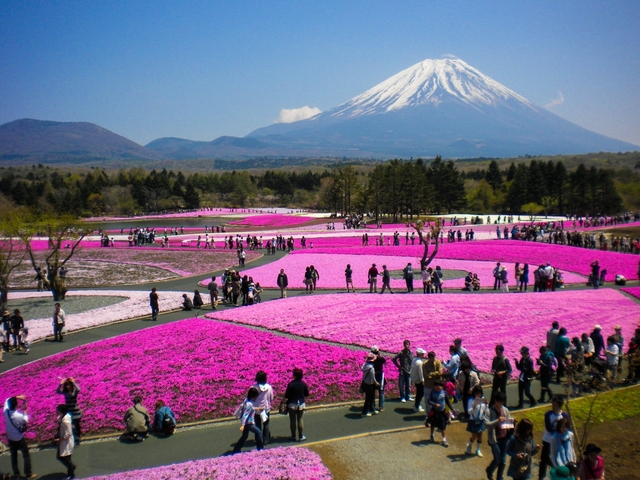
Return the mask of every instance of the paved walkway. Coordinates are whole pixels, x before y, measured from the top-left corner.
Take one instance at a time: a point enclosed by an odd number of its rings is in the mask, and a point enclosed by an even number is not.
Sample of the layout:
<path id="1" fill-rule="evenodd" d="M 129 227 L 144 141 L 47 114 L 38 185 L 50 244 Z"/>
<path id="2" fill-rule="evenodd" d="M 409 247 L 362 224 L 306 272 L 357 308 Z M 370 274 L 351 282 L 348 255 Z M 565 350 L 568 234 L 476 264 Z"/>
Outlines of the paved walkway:
<path id="1" fill-rule="evenodd" d="M 169 438 L 151 437 L 143 443 L 127 444 L 114 437 L 84 442 L 73 454 L 73 462 L 78 465 L 78 473 L 81 477 L 156 466 L 197 459 L 215 457 L 229 452 L 239 437 L 238 421 L 224 421 L 177 430 L 176 434 Z M 421 428 L 424 421 L 424 415 L 414 413 L 411 404 L 402 404 L 396 399 L 390 399 L 383 414 L 363 419 L 360 414 L 361 405 L 309 409 L 305 414 L 305 433 L 310 443 L 359 434 L 406 428 Z M 208 306 L 205 310 L 188 312 L 176 311 L 160 315 L 157 322 L 152 322 L 149 317 L 102 326 L 68 335 L 63 343 L 44 341 L 33 345 L 30 355 L 14 354 L 5 355 L 6 362 L 0 365 L 0 373 L 23 364 L 92 342 L 157 325 L 205 314 L 211 310 Z M 40 474 L 40 478 L 56 479 L 64 477 L 62 465 L 55 459 L 55 450 L 50 447 L 32 451 L 34 471 Z M 154 284 L 114 287 L 108 289 L 135 290 L 146 290 L 156 285 L 160 291 L 193 292 L 199 281 L 213 274 L 218 276 L 223 272 L 219 271 Z M 276 446 L 305 445 L 289 441 L 288 418 L 272 415 L 272 428 L 273 440 L 269 447 Z M 281 259 L 287 253 L 279 252 L 273 256 L 264 256 L 246 265 L 248 269 Z M 10 472 L 10 457 L 6 452 L 0 456 L 0 472 Z M 509 403 L 515 404 L 517 400 L 517 385 L 513 384 L 508 387 Z M 279 290 L 266 290 L 262 295 L 263 301 L 279 298 Z M 533 394 L 539 397 L 539 383 L 534 381 Z M 289 296 L 302 295 L 305 291 L 291 290 Z M 253 447 L 253 441 L 248 441 L 245 449 Z M 236 307 L 221 305 L 221 309 Z M 336 292 L 324 290 L 319 294 Z M 485 291 L 480 294 L 489 294 L 494 292 Z M 556 389 L 560 394 L 561 388 L 556 385 Z M 490 388 L 484 395 L 490 396 Z"/>

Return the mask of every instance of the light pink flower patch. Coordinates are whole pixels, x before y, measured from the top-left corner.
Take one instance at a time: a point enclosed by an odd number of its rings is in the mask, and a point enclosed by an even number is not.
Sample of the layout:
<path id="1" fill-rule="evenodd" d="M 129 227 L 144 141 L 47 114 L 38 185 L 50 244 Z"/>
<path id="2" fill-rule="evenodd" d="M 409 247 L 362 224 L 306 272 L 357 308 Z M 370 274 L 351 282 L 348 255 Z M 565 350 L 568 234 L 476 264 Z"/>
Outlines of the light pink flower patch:
<path id="1" fill-rule="evenodd" d="M 366 352 L 314 342 L 292 339 L 284 336 L 220 322 L 194 318 L 154 327 L 89 344 L 27 364 L 0 375 L 0 399 L 23 393 L 27 396 L 31 414 L 28 439 L 40 441 L 51 440 L 56 427 L 55 408 L 62 398 L 54 393 L 61 378 L 74 377 L 82 389 L 77 401 L 83 413 L 83 430 L 90 434 L 123 430 L 122 416 L 131 405 L 132 396 L 141 395 L 147 408 L 151 408 L 157 399 L 162 399 L 174 410 L 180 423 L 229 416 L 242 400 L 253 383 L 257 370 L 262 369 L 268 373 L 268 379 L 280 399 L 292 377 L 293 367 L 301 367 L 310 390 L 309 404 L 323 404 L 359 398 L 358 389 L 362 376 L 360 368 Z M 390 385 L 397 376 L 394 368 L 388 368 Z"/>
<path id="2" fill-rule="evenodd" d="M 569 337 L 578 336 L 584 332 L 591 332 L 595 324 L 602 325 L 604 334 L 614 333 L 613 326 L 620 323 L 625 331 L 633 331 L 640 313 L 640 306 L 615 290 L 604 288 L 596 291 L 588 290 L 517 294 L 474 294 L 412 295 L 340 294 L 296 297 L 259 304 L 241 309 L 208 314 L 209 317 L 278 330 L 297 335 L 366 347 L 375 344 L 385 351 L 397 351 L 402 348 L 403 340 L 409 339 L 413 346 L 435 351 L 439 358 L 448 358 L 448 347 L 456 337 L 461 337 L 472 359 L 481 370 L 489 372 L 495 344 L 504 343 L 508 357 L 516 356 L 523 345 L 530 347 L 534 353 L 546 340 L 545 334 L 554 319 L 567 328 Z"/>
<path id="3" fill-rule="evenodd" d="M 382 265 L 386 264 L 391 271 L 404 269 L 410 261 L 414 270 L 414 285 L 417 289 L 421 287 L 419 258 L 415 257 L 388 255 L 384 256 L 356 254 L 352 255 L 340 254 L 316 254 L 307 249 L 303 254 L 289 255 L 277 261 L 258 267 L 242 271 L 242 275 L 247 275 L 251 277 L 263 287 L 272 288 L 277 288 L 277 277 L 282 268 L 288 276 L 289 288 L 304 288 L 303 280 L 306 267 L 312 265 L 320 272 L 320 278 L 317 282 L 317 288 L 325 288 L 330 289 L 345 288 L 345 276 L 344 272 L 346 265 L 350 264 L 353 271 L 353 282 L 356 289 L 368 289 L 368 271 L 372 264 L 376 262 L 378 270 L 382 273 Z M 445 270 L 458 270 L 462 272 L 470 271 L 478 274 L 485 287 L 493 284 L 493 270 L 497 264 L 493 262 L 469 261 L 438 258 L 431 264 L 432 269 L 438 266 Z M 464 272 L 459 279 L 445 281 L 443 287 L 448 288 L 461 289 L 464 285 Z M 581 283 L 585 281 L 581 276 L 565 272 L 564 277 L 566 283 Z M 391 279 L 391 287 L 395 289 L 407 288 L 403 279 Z M 502 263 L 508 268 L 510 284 L 514 286 L 514 265 L 510 263 Z M 533 280 L 533 272 L 530 271 L 530 284 Z M 205 279 L 200 284 L 205 285 L 209 280 Z M 382 283 L 379 278 L 378 287 Z"/>
<path id="4" fill-rule="evenodd" d="M 254 480 L 270 480 L 277 479 L 300 480 L 330 480 L 332 476 L 328 469 L 323 465 L 320 457 L 315 453 L 303 448 L 289 447 L 279 447 L 259 451 L 255 450 L 238 455 L 200 460 L 142 470 L 136 470 L 98 477 L 90 477 L 91 480 L 170 480 L 174 479 L 189 480 L 235 480 L 244 478 Z"/>
<path id="5" fill-rule="evenodd" d="M 228 225 L 237 225 L 257 227 L 285 227 L 303 224 L 314 219 L 311 217 L 298 216 L 281 214 L 263 214 L 261 215 L 249 216 L 239 220 L 230 221 Z"/>

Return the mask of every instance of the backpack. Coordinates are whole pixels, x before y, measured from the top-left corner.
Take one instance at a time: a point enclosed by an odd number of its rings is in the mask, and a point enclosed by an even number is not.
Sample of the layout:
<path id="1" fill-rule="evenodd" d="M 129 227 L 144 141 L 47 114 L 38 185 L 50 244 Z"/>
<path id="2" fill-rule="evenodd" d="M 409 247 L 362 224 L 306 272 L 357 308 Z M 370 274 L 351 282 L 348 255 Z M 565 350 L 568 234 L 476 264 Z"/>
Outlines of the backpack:
<path id="1" fill-rule="evenodd" d="M 168 410 L 163 412 L 162 427 L 162 431 L 166 433 L 171 433 L 175 430 L 176 424 L 172 417 L 168 414 Z"/>

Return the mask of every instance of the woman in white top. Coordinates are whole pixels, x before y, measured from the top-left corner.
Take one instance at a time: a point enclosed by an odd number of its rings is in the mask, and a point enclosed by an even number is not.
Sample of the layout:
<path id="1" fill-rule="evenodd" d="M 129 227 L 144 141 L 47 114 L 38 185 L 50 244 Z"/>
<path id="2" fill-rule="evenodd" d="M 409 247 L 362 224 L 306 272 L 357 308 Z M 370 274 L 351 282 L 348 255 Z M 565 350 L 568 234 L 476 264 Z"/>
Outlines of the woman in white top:
<path id="1" fill-rule="evenodd" d="M 58 445 L 56 458 L 67 468 L 67 475 L 66 479 L 71 479 L 75 478 L 74 474 L 76 467 L 71 460 L 71 456 L 73 452 L 74 446 L 73 432 L 72 428 L 71 417 L 67 405 L 63 404 L 57 405 L 57 410 L 59 422 L 58 431 L 55 440 Z"/>
<path id="2" fill-rule="evenodd" d="M 265 446 L 270 440 L 270 427 L 269 429 L 270 413 L 271 407 L 275 397 L 274 391 L 271 385 L 267 383 L 267 375 L 265 371 L 259 370 L 256 375 L 253 387 L 257 389 L 259 393 L 257 398 L 253 403 L 256 408 L 262 413 L 255 416 L 255 425 L 262 430 L 263 436 L 263 442 Z M 266 419 L 265 421 L 263 417 L 263 412 Z"/>

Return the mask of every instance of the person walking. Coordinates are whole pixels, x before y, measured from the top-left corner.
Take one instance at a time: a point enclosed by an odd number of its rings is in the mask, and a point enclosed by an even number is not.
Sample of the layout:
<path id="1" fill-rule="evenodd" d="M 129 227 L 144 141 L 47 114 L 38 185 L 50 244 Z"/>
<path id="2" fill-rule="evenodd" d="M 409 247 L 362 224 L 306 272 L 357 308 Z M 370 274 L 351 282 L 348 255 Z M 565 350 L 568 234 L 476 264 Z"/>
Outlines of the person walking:
<path id="1" fill-rule="evenodd" d="M 310 267 L 311 271 L 312 289 L 313 292 L 317 291 L 316 290 L 316 286 L 317 282 L 320 278 L 320 275 L 318 271 L 313 264 Z"/>
<path id="2" fill-rule="evenodd" d="M 80 388 L 72 377 L 68 377 L 61 380 L 61 381 L 56 390 L 56 393 L 64 395 L 67 411 L 70 416 L 74 431 L 74 440 L 75 446 L 79 446 L 81 439 L 81 423 L 82 413 L 77 404 L 77 397 L 80 392 Z"/>
<path id="3" fill-rule="evenodd" d="M 493 406 L 489 408 L 489 420 L 485 423 L 488 434 L 487 442 L 490 447 L 492 452 L 493 460 L 486 469 L 487 478 L 492 480 L 494 472 L 497 470 L 497 480 L 503 480 L 504 471 L 506 466 L 506 460 L 507 454 L 506 447 L 513 434 L 514 420 L 505 404 L 505 397 L 502 392 L 498 392 L 495 396 Z"/>
<path id="4" fill-rule="evenodd" d="M 495 395 L 498 391 L 502 391 L 505 395 L 505 404 L 506 402 L 506 389 L 507 383 L 510 378 L 512 371 L 511 364 L 504 354 L 504 347 L 502 344 L 498 344 L 495 348 L 495 355 L 492 362 L 492 368 L 491 372 L 493 375 L 493 381 L 492 392 L 490 401 L 490 405 L 493 405 Z"/>
<path id="5" fill-rule="evenodd" d="M 157 317 L 159 312 L 159 296 L 158 296 L 156 287 L 153 287 L 149 296 L 150 298 L 151 315 L 152 321 L 157 321 Z"/>
<path id="6" fill-rule="evenodd" d="M 55 439 L 55 443 L 57 443 L 57 453 L 56 458 L 67 468 L 67 476 L 64 480 L 70 480 L 75 478 L 75 473 L 76 467 L 72 462 L 71 457 L 74 449 L 74 445 L 71 415 L 66 404 L 59 404 L 56 409 L 58 416 L 58 427 Z"/>
<path id="7" fill-rule="evenodd" d="M 376 383 L 374 362 L 377 358 L 374 353 L 368 353 L 365 362 L 361 367 L 362 373 L 362 380 L 361 385 L 365 398 L 364 404 L 362 410 L 362 416 L 370 417 L 372 415 L 376 415 L 379 413 L 375 408 L 375 395 Z"/>
<path id="8" fill-rule="evenodd" d="M 424 409 L 421 404 L 424 394 L 424 381 L 423 366 L 425 350 L 421 348 L 417 348 L 416 355 L 413 359 L 411 364 L 410 373 L 411 382 L 415 385 L 416 391 L 414 406 L 414 412 L 424 412 Z"/>
<path id="9" fill-rule="evenodd" d="M 281 298 L 286 298 L 287 294 L 288 280 L 288 278 L 284 270 L 285 269 L 281 269 L 279 274 L 277 278 L 277 284 L 280 289 L 281 295 L 280 299 Z"/>
<path id="10" fill-rule="evenodd" d="M 437 359 L 434 351 L 429 351 L 427 355 L 427 360 L 423 362 L 422 368 L 424 387 L 423 389 L 425 398 L 428 398 L 435 385 L 435 382 L 442 379 L 443 375 L 443 364 Z M 426 402 L 426 411 L 427 415 L 431 409 L 431 405 Z"/>
<path id="11" fill-rule="evenodd" d="M 410 394 L 410 386 L 411 379 L 410 375 L 411 365 L 413 359 L 413 355 L 410 348 L 410 341 L 406 339 L 403 343 L 403 349 L 393 358 L 393 362 L 399 371 L 398 379 L 399 383 L 400 400 L 403 404 L 411 399 Z"/>
<path id="12" fill-rule="evenodd" d="M 61 303 L 55 303 L 52 326 L 53 324 L 54 341 L 63 342 L 63 336 L 62 332 L 65 325 L 66 317 L 65 311 L 61 309 Z"/>
<path id="13" fill-rule="evenodd" d="M 395 293 L 391 290 L 390 285 L 390 279 L 391 279 L 389 270 L 388 270 L 386 265 L 383 265 L 382 281 L 383 283 L 382 288 L 380 294 L 384 293 L 385 289 L 388 289 L 391 294 Z"/>
<path id="14" fill-rule="evenodd" d="M 534 407 L 537 403 L 534 396 L 531 393 L 531 384 L 535 374 L 534 364 L 530 354 L 529 347 L 523 346 L 520 351 L 521 355 L 521 358 L 515 362 L 517 368 L 520 372 L 518 380 L 518 388 L 519 398 L 518 409 L 522 409 L 524 406 L 524 395 L 526 395 L 530 402 L 530 407 Z"/>
<path id="15" fill-rule="evenodd" d="M 4 406 L 5 429 L 9 445 L 13 475 L 17 478 L 21 477 L 18 462 L 18 451 L 22 453 L 24 464 L 25 477 L 29 479 L 37 478 L 37 474 L 33 473 L 28 445 L 24 434 L 27 428 L 28 421 L 26 397 L 23 394 L 6 399 Z M 18 410 L 18 400 L 22 400 L 24 404 L 23 412 Z"/>
<path id="16" fill-rule="evenodd" d="M 535 444 L 533 436 L 533 424 L 530 419 L 524 418 L 518 422 L 514 435 L 509 441 L 507 445 L 507 455 L 511 458 L 507 474 L 514 480 L 528 480 L 531 476 L 531 472 L 532 458 L 540 451 L 540 445 Z"/>
<path id="17" fill-rule="evenodd" d="M 252 386 L 248 391 L 247 396 L 242 405 L 241 410 L 240 423 L 241 421 L 240 431 L 243 434 L 234 447 L 233 454 L 241 453 L 240 452 L 250 432 L 254 433 L 257 450 L 261 450 L 264 448 L 262 436 L 262 431 L 255 425 L 255 412 L 260 409 L 255 407 L 254 403 L 259 394 L 258 390 Z"/>
<path id="18" fill-rule="evenodd" d="M 267 381 L 267 373 L 260 369 L 256 374 L 254 387 L 258 392 L 258 396 L 253 404 L 260 409 L 263 414 L 256 416 L 255 419 L 256 426 L 262 431 L 263 444 L 266 445 L 270 442 L 271 438 L 269 422 L 270 424 L 270 412 L 275 397 L 275 393 L 271 385 Z M 263 421 L 263 417 L 267 419 Z"/>
<path id="19" fill-rule="evenodd" d="M 288 409 L 290 424 L 290 429 L 291 435 L 288 440 L 296 441 L 296 428 L 299 436 L 297 440 L 301 442 L 307 440 L 303 433 L 304 429 L 303 415 L 306 405 L 306 399 L 309 395 L 309 390 L 307 385 L 303 380 L 303 371 L 299 368 L 293 368 L 293 381 L 289 382 L 284 396 Z"/>

